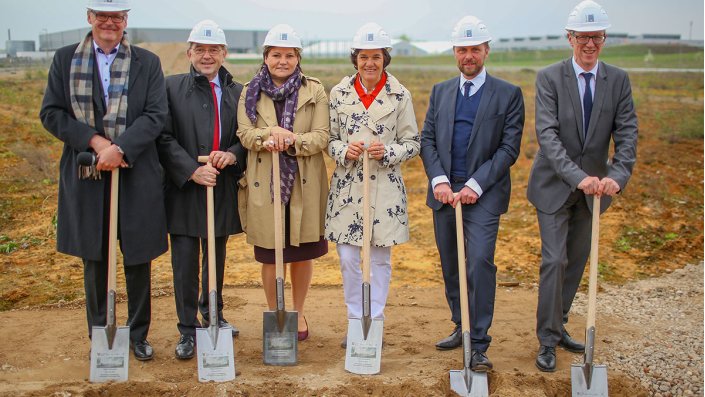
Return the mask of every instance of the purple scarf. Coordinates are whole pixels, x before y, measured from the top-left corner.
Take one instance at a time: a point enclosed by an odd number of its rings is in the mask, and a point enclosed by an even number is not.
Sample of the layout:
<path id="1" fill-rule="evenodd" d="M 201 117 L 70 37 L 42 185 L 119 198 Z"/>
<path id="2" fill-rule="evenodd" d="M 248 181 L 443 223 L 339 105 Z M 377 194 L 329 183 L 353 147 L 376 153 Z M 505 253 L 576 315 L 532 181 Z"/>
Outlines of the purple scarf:
<path id="1" fill-rule="evenodd" d="M 259 72 L 255 75 L 249 84 L 246 94 L 245 103 L 246 114 L 252 123 L 257 121 L 256 106 L 262 91 L 275 102 L 284 101 L 283 111 L 277 117 L 279 126 L 292 132 L 298 100 L 298 95 L 302 82 L 302 74 L 298 65 L 294 72 L 281 87 L 276 87 L 273 82 L 267 66 L 263 65 Z M 280 162 L 280 179 L 282 198 L 282 203 L 287 204 L 290 199 L 298 166 L 296 158 L 288 155 L 283 152 L 279 152 Z M 272 183 L 270 183 L 270 194 L 273 201 L 273 190 Z"/>

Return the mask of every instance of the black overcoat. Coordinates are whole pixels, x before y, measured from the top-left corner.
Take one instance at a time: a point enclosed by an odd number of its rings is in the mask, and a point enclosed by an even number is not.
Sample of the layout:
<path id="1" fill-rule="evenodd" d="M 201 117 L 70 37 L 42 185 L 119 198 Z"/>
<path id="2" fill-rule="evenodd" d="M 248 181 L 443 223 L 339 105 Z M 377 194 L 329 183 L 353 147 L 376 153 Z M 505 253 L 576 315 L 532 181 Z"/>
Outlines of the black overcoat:
<path id="1" fill-rule="evenodd" d="M 207 238 L 206 226 L 206 187 L 189 180 L 194 171 L 201 165 L 197 161 L 197 156 L 208 156 L 212 150 L 215 115 L 211 88 L 207 77 L 197 74 L 192 67 L 190 73 L 175 75 L 166 78 L 166 89 L 169 106 L 167 120 L 158 142 L 159 156 L 166 173 L 165 197 L 168 229 L 169 233 L 196 237 Z M 220 150 L 232 152 L 236 157 L 237 163 L 221 170 L 216 180 L 214 195 L 215 234 L 219 237 L 240 233 L 242 230 L 237 209 L 237 181 L 245 170 L 246 152 L 236 134 L 237 126 L 237 106 L 243 86 L 233 80 L 231 74 L 222 66 L 219 71 L 222 92 L 220 109 L 221 131 Z"/>
<path id="2" fill-rule="evenodd" d="M 127 128 L 114 142 L 124 151 L 126 160 L 132 167 L 120 169 L 118 224 L 118 232 L 125 265 L 146 263 L 167 251 L 166 224 L 162 185 L 162 171 L 157 154 L 156 141 L 163 127 L 167 111 L 164 80 L 159 58 L 150 52 L 132 45 L 128 92 Z M 98 69 L 94 67 L 93 80 L 93 101 L 97 130 L 76 120 L 70 103 L 69 75 L 71 60 L 78 43 L 59 49 L 55 54 L 49 73 L 48 82 L 39 116 L 45 128 L 64 143 L 60 166 L 57 230 L 57 251 L 95 261 L 104 260 L 107 228 L 104 224 L 106 184 L 110 179 L 110 172 L 104 172 L 101 180 L 78 180 L 77 153 L 89 150 L 89 141 L 95 133 L 103 134 L 102 119 L 106 111 Z"/>

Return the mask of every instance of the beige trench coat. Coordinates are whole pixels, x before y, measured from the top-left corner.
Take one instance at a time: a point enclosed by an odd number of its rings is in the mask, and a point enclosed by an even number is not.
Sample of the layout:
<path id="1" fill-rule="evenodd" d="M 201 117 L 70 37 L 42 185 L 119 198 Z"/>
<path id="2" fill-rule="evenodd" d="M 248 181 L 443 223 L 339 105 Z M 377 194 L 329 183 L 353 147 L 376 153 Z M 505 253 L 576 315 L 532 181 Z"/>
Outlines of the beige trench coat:
<path id="1" fill-rule="evenodd" d="M 345 159 L 349 141 L 365 141 L 380 140 L 385 146 L 385 154 L 381 161 L 370 159 L 370 176 L 371 214 L 373 221 L 371 244 L 382 248 L 406 242 L 409 238 L 406 189 L 401 174 L 401 163 L 418 155 L 420 150 L 420 140 L 410 93 L 395 77 L 387 72 L 387 83 L 367 110 L 361 102 L 354 88 L 355 75 L 345 77 L 332 89 L 330 97 L 330 135 L 328 153 L 335 161 L 337 166 L 331 178 L 331 187 L 328 195 L 325 226 L 325 236 L 329 241 L 362 246 L 362 159 L 353 162 Z"/>
<path id="2" fill-rule="evenodd" d="M 318 241 L 323 234 L 327 185 L 327 174 L 323 156 L 329 138 L 329 117 L 327 96 L 323 86 L 319 80 L 304 76 L 299 95 L 293 131 L 297 136 L 293 149 L 289 148 L 289 154 L 293 154 L 297 157 L 298 169 L 289 205 L 290 227 L 288 232 L 291 244 L 295 246 L 305 243 Z M 239 128 L 237 134 L 243 146 L 248 149 L 247 168 L 244 176 L 239 182 L 238 208 L 242 225 L 247 235 L 247 242 L 260 247 L 270 249 L 274 248 L 274 227 L 273 206 L 270 194 L 272 155 L 263 145 L 270 134 L 271 128 L 278 125 L 273 101 L 265 93 L 261 95 L 256 107 L 257 119 L 254 126 L 245 111 L 245 98 L 248 87 L 246 83 L 238 107 L 238 120 Z"/>

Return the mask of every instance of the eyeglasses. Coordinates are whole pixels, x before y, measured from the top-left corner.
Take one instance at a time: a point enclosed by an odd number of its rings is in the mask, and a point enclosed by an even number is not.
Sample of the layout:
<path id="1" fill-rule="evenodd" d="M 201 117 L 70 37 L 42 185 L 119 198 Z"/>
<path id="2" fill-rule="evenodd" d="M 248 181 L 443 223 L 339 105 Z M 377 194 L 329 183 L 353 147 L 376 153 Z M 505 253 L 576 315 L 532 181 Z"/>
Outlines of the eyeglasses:
<path id="1" fill-rule="evenodd" d="M 220 54 L 222 51 L 222 49 L 217 47 L 211 47 L 207 48 L 201 47 L 197 47 L 192 49 L 193 53 L 194 53 L 199 56 L 203 56 L 207 53 L 212 56 L 216 56 Z"/>
<path id="2" fill-rule="evenodd" d="M 99 14 L 95 12 L 90 12 L 95 16 L 96 20 L 100 22 L 106 22 L 110 19 L 113 23 L 120 23 L 124 22 L 127 18 L 127 15 L 121 14 L 123 15 L 115 15 Z"/>
<path id="3" fill-rule="evenodd" d="M 599 45 L 604 43 L 606 39 L 606 35 L 592 36 L 588 36 L 578 35 L 572 34 L 578 44 L 587 44 L 592 38 L 592 40 L 595 45 Z"/>

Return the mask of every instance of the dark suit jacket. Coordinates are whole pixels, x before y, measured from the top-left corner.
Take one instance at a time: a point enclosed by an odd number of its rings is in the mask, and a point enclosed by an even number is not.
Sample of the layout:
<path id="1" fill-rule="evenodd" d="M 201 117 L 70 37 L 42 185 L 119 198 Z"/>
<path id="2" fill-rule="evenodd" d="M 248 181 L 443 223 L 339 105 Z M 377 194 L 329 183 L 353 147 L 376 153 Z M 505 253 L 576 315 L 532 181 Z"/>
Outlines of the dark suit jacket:
<path id="1" fill-rule="evenodd" d="M 584 138 L 583 115 L 576 77 L 571 58 L 538 71 L 536 82 L 536 133 L 540 148 L 535 157 L 529 180 L 527 195 L 530 202 L 540 211 L 550 214 L 556 212 L 565 202 L 570 194 L 586 176 L 595 176 L 601 178 L 607 176 L 613 179 L 624 189 L 630 177 L 636 159 L 637 119 L 633 104 L 629 78 L 625 71 L 599 61 L 592 112 L 586 139 Z M 611 197 L 604 197 L 601 201 L 602 212 L 611 204 Z M 608 154 L 611 139 L 615 149 L 613 158 L 608 163 Z M 587 200 L 588 207 L 592 209 L 592 200 Z"/>
<path id="2" fill-rule="evenodd" d="M 197 161 L 197 157 L 210 155 L 212 148 L 215 114 L 210 84 L 207 78 L 199 75 L 192 69 L 190 73 L 166 77 L 166 84 L 169 112 L 164 129 L 159 139 L 159 155 L 167 175 L 165 195 L 168 229 L 170 233 L 189 236 L 207 238 L 206 197 L 206 187 L 188 180 L 196 169 L 201 165 Z M 222 92 L 220 109 L 221 129 L 220 151 L 231 151 L 237 157 L 237 163 L 220 171 L 214 189 L 215 234 L 219 237 L 243 232 L 238 214 L 237 183 L 245 168 L 247 154 L 236 134 L 237 126 L 237 107 L 243 86 L 235 81 L 225 68 L 221 67 L 219 74 Z"/>
<path id="3" fill-rule="evenodd" d="M 114 141 L 125 153 L 125 159 L 133 167 L 120 169 L 119 211 L 118 217 L 121 248 L 126 265 L 145 263 L 167 251 L 166 224 L 162 188 L 162 172 L 158 157 L 155 141 L 162 129 L 167 110 L 163 75 L 159 58 L 150 52 L 132 45 L 132 52 L 130 64 L 127 121 L 127 129 Z M 57 251 L 91 260 L 105 260 L 102 253 L 108 250 L 102 244 L 108 240 L 104 234 L 108 229 L 104 226 L 105 184 L 110 174 L 104 171 L 102 180 L 78 180 L 76 158 L 79 152 L 90 150 L 88 143 L 94 134 L 104 134 L 102 120 L 106 110 L 98 68 L 94 67 L 93 80 L 93 102 L 97 130 L 76 120 L 70 103 L 69 74 L 71 60 L 78 43 L 61 48 L 56 52 L 49 72 L 48 81 L 40 113 L 40 117 L 45 128 L 64 143 L 60 166 L 57 230 Z"/>
<path id="4" fill-rule="evenodd" d="M 492 214 L 499 215 L 507 211 L 511 192 L 510 167 L 516 160 L 519 153 L 524 121 L 524 107 L 521 89 L 505 81 L 492 77 L 488 73 L 467 150 L 467 179 L 474 178 L 484 191 L 477 203 Z M 452 138 L 453 134 L 456 99 L 459 88 L 459 76 L 435 85 L 432 91 L 421 137 L 421 156 L 429 182 L 426 204 L 434 210 L 442 208 L 442 203 L 435 199 L 430 181 L 437 176 L 446 175 L 450 180 Z"/>

